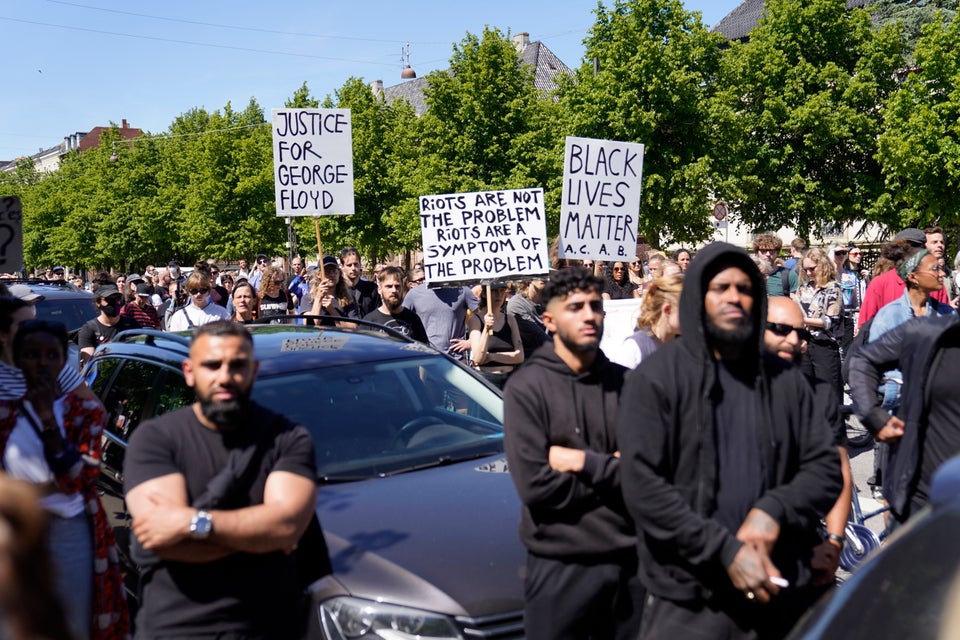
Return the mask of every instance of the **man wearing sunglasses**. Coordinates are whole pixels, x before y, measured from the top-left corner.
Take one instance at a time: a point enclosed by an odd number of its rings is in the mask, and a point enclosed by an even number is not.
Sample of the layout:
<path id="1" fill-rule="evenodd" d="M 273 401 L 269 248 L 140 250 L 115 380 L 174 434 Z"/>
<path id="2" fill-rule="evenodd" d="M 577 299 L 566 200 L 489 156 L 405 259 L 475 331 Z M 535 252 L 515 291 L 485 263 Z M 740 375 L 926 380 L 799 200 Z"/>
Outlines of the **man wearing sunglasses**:
<path id="1" fill-rule="evenodd" d="M 844 543 L 844 533 L 849 514 L 852 497 L 852 478 L 846 446 L 845 425 L 838 410 L 840 402 L 830 384 L 812 377 L 807 377 L 814 389 L 816 405 L 822 409 L 826 423 L 832 428 L 833 442 L 839 451 L 843 478 L 843 489 L 836 503 L 824 519 L 826 527 L 825 539 L 812 550 L 811 567 L 817 572 L 811 583 L 818 586 L 828 586 L 833 584 Z M 775 296 L 768 299 L 767 320 L 764 336 L 764 342 L 767 350 L 784 360 L 799 365 L 811 334 L 804 326 L 804 314 L 796 302 L 786 297 Z"/>
<path id="2" fill-rule="evenodd" d="M 782 246 L 782 240 L 776 235 L 769 232 L 757 235 L 753 243 L 755 253 L 767 268 L 763 271 L 767 274 L 766 283 L 766 288 L 768 296 L 787 296 L 797 291 L 799 284 L 798 274 L 776 263 Z"/>
<path id="3" fill-rule="evenodd" d="M 185 288 L 189 297 L 189 303 L 173 312 L 166 324 L 167 331 L 184 331 L 220 320 L 230 320 L 230 315 L 225 308 L 211 302 L 209 296 L 211 285 L 210 276 L 205 272 L 199 269 L 192 272 L 187 279 Z"/>
<path id="4" fill-rule="evenodd" d="M 248 282 L 255 290 L 259 291 L 259 286 L 263 273 L 270 265 L 270 259 L 264 254 L 259 254 L 256 259 L 255 268 L 248 278 Z"/>

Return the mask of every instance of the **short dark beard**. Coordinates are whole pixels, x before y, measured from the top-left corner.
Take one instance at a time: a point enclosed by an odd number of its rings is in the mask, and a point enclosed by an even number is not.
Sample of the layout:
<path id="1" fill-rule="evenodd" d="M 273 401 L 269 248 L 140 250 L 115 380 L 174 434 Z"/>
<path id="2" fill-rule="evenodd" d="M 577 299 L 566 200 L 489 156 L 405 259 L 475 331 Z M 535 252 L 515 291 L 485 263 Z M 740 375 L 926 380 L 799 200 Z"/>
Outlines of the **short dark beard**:
<path id="1" fill-rule="evenodd" d="M 220 429 L 226 431 L 236 430 L 242 423 L 243 417 L 248 413 L 249 401 L 247 397 L 239 397 L 231 401 L 221 402 L 198 398 L 202 415 Z"/>
<path id="2" fill-rule="evenodd" d="M 752 321 L 743 324 L 734 329 L 722 329 L 713 322 L 712 318 L 707 315 L 705 321 L 705 332 L 709 344 L 721 351 L 727 351 L 734 348 L 746 345 L 754 334 Z"/>

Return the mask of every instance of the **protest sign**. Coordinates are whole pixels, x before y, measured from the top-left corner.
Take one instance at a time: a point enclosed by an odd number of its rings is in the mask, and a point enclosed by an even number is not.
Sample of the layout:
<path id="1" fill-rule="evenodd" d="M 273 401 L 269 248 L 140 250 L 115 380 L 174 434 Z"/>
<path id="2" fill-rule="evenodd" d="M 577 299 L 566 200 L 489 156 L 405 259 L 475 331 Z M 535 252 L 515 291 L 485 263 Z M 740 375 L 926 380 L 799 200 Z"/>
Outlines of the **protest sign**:
<path id="1" fill-rule="evenodd" d="M 308 216 L 354 214 L 354 185 L 352 147 L 352 125 L 350 109 L 273 109 L 272 114 L 274 171 L 277 216 Z"/>
<path id="2" fill-rule="evenodd" d="M 641 300 L 632 298 L 617 300 L 603 300 L 604 314 L 604 328 L 600 348 L 609 358 L 614 359 L 622 348 L 622 344 L 627 337 L 633 334 L 637 327 L 637 322 L 640 312 Z"/>
<path id="3" fill-rule="evenodd" d="M 589 259 L 622 260 L 632 257 L 636 251 L 636 235 L 638 230 L 644 144 L 573 137 L 566 137 L 560 230 L 559 257 L 569 259 Z"/>
<path id="4" fill-rule="evenodd" d="M 549 270 L 543 190 L 538 188 L 420 196 L 420 219 L 424 256 L 423 267 L 427 283 L 455 283 L 478 282 L 483 279 L 545 275 Z"/>
<path id="5" fill-rule="evenodd" d="M 0 273 L 13 273 L 23 270 L 23 241 L 22 218 L 22 205 L 19 196 L 0 197 Z"/>

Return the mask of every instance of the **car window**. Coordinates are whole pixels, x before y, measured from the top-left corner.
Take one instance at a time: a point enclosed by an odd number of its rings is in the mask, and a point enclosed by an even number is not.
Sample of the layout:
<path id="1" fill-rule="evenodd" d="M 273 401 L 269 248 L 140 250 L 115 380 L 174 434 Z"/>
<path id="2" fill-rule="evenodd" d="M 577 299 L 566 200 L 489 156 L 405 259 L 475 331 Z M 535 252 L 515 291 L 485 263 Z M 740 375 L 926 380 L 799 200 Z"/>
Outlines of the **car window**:
<path id="1" fill-rule="evenodd" d="M 126 360 L 107 393 L 102 399 L 107 412 L 107 430 L 125 443 L 144 417 L 144 412 L 160 371 L 159 365 L 136 360 Z"/>
<path id="2" fill-rule="evenodd" d="M 194 390 L 187 385 L 181 372 L 167 369 L 163 371 L 157 385 L 157 397 L 151 416 L 161 415 L 180 408 L 193 402 L 195 398 Z"/>
<path id="3" fill-rule="evenodd" d="M 332 479 L 341 478 L 373 477 L 398 472 L 440 460 L 448 461 L 502 452 L 502 398 L 467 371 L 445 358 L 432 356 L 392 362 L 376 362 L 275 375 L 257 380 L 252 395 L 256 401 L 307 427 L 313 436 L 320 475 Z"/>
<path id="4" fill-rule="evenodd" d="M 49 321 L 57 321 L 63 323 L 69 332 L 79 329 L 86 321 L 97 316 L 97 312 L 90 299 L 86 298 L 71 299 L 65 298 L 50 298 L 37 302 L 36 309 L 38 318 Z"/>
<path id="5" fill-rule="evenodd" d="M 120 359 L 106 357 L 92 361 L 84 371 L 85 376 L 85 380 L 93 392 L 102 400 L 107 386 L 112 380 L 122 361 Z"/>

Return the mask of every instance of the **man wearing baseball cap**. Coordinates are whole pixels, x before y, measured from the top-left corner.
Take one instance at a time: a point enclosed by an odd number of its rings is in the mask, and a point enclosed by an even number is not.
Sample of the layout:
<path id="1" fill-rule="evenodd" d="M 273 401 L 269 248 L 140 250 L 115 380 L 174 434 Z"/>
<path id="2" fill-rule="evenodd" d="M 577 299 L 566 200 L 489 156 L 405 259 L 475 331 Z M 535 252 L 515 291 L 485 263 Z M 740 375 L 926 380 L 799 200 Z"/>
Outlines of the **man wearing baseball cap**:
<path id="1" fill-rule="evenodd" d="M 94 304 L 99 312 L 98 316 L 86 322 L 80 329 L 78 335 L 78 343 L 81 353 L 81 360 L 83 364 L 92 356 L 97 346 L 111 340 L 120 332 L 124 330 L 139 328 L 138 323 L 131 318 L 120 315 L 123 304 L 123 295 L 113 284 L 106 284 L 101 286 L 94 291 Z"/>
<path id="2" fill-rule="evenodd" d="M 136 294 L 135 299 L 125 304 L 121 312 L 121 317 L 127 317 L 133 320 L 142 328 L 161 329 L 161 324 L 159 315 L 151 300 L 154 289 L 152 285 L 140 280 L 136 287 Z"/>

